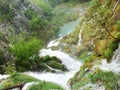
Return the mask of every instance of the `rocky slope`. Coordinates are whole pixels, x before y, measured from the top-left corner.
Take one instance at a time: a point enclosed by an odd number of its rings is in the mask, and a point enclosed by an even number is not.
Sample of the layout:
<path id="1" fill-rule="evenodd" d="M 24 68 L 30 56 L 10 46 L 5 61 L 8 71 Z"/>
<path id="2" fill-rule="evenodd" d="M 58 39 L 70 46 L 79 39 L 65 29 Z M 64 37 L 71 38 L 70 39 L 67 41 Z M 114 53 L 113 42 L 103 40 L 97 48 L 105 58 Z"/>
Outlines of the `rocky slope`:
<path id="1" fill-rule="evenodd" d="M 119 75 L 119 71 L 117 65 L 118 64 L 113 61 L 119 62 L 119 49 L 115 52 L 116 49 L 118 48 L 120 39 L 119 35 L 120 35 L 119 31 L 120 29 L 120 15 L 119 17 L 120 11 L 120 1 L 118 0 L 92 0 L 91 3 L 91 4 L 84 16 L 79 25 L 74 32 L 62 38 L 60 44 L 65 48 L 64 51 L 71 53 L 75 55 L 81 60 L 84 62 L 84 63 L 80 70 L 69 82 L 73 90 L 114 90 L 118 88 L 117 86 L 117 82 L 120 80 Z M 79 44 L 79 42 L 82 42 L 82 44 Z M 117 56 L 115 53 L 114 55 L 114 51 L 116 54 L 117 51 Z M 113 60 L 112 58 L 113 55 Z M 82 37 L 82 41 L 81 39 Z"/>

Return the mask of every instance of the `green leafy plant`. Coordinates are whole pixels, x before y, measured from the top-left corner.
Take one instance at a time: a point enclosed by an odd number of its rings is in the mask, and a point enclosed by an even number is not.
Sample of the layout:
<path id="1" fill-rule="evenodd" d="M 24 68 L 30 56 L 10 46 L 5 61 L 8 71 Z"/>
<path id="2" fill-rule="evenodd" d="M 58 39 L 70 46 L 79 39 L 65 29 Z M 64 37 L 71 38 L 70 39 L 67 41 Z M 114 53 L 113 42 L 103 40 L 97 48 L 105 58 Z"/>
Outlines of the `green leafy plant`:
<path id="1" fill-rule="evenodd" d="M 111 72 L 101 71 L 102 70 L 97 70 L 95 73 L 91 74 L 90 79 L 92 83 L 97 83 L 95 82 L 99 81 L 103 82 L 104 86 L 105 86 L 106 90 L 115 90 L 117 87 L 116 88 L 117 82 L 118 79 L 119 81 L 120 77 L 120 76 Z M 108 88 L 109 88 L 110 89 L 108 89 Z"/>
<path id="2" fill-rule="evenodd" d="M 39 39 L 35 38 L 30 38 L 30 39 L 26 41 L 27 40 L 22 39 L 17 42 L 13 43 L 12 44 L 10 48 L 11 48 L 11 50 L 15 57 L 15 65 L 17 70 L 19 71 L 23 71 L 27 69 L 29 70 L 31 67 L 30 67 L 33 61 L 34 62 L 37 58 L 38 60 L 38 52 L 42 46 L 42 43 Z"/>

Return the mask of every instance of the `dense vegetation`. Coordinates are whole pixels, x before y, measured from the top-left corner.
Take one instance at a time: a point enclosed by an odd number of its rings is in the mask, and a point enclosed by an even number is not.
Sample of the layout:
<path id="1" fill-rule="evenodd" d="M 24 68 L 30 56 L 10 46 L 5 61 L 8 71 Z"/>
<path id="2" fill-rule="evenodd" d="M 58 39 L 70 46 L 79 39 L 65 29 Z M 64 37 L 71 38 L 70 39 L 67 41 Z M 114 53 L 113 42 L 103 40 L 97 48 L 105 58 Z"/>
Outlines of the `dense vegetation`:
<path id="1" fill-rule="evenodd" d="M 97 84 L 103 83 L 102 84 L 106 90 L 115 90 L 117 87 L 117 82 L 120 80 L 119 75 L 118 75 L 113 72 L 98 70 L 100 69 L 96 68 L 95 67 L 100 64 L 102 59 L 105 58 L 107 59 L 108 63 L 112 62 L 111 59 L 113 55 L 115 50 L 118 48 L 120 40 L 119 35 L 119 19 L 120 21 L 119 13 L 120 7 L 119 0 L 92 0 L 91 4 L 88 10 L 85 14 L 85 16 L 80 24 L 80 28 L 79 26 L 76 30 L 76 33 L 79 28 L 81 31 L 81 26 L 82 28 L 83 29 L 82 36 L 82 45 L 76 48 L 75 54 L 81 59 L 84 63 L 81 68 L 79 72 L 73 77 L 71 81 L 71 85 L 73 90 L 78 90 L 78 89 L 83 87 L 85 90 L 93 87 L 91 84 L 91 86 L 87 86 L 88 84 L 90 85 L 90 83 Z M 74 39 L 71 43 L 75 42 L 76 39 L 76 44 L 78 41 L 75 36 Z M 66 41 L 70 39 L 68 38 L 66 38 Z M 63 41 L 65 41 L 64 39 Z"/>

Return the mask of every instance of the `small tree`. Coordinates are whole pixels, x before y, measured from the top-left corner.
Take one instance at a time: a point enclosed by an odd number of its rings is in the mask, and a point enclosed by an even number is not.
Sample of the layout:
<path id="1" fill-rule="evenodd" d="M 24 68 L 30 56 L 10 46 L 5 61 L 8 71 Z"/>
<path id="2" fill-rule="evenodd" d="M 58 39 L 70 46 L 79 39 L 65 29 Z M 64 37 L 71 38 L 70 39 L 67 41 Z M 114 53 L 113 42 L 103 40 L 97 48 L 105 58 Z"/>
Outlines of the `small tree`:
<path id="1" fill-rule="evenodd" d="M 19 42 L 12 43 L 11 48 L 11 50 L 13 54 L 15 57 L 15 62 L 16 70 L 19 71 L 24 71 L 30 69 L 32 62 L 34 62 L 35 59 L 38 59 L 38 52 L 39 50 L 42 46 L 42 42 L 36 38 L 31 38 L 33 39 L 30 39 L 26 41 L 23 39 L 19 40 Z"/>

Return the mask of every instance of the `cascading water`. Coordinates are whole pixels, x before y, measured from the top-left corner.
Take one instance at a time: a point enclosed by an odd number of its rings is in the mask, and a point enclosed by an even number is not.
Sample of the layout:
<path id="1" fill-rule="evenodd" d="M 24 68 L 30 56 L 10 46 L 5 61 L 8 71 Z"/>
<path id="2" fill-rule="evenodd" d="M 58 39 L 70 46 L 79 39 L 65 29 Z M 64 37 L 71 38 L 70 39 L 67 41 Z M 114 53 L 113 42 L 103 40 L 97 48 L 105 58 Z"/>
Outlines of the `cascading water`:
<path id="1" fill-rule="evenodd" d="M 82 45 L 81 44 L 82 38 L 82 33 L 85 23 L 86 22 L 84 22 L 81 27 L 79 35 L 78 46 Z"/>
<path id="2" fill-rule="evenodd" d="M 106 71 L 111 71 L 117 73 L 119 73 L 120 71 L 120 45 L 119 43 L 119 48 L 115 51 L 111 61 L 112 62 L 108 63 L 107 62 L 106 58 L 104 61 L 103 59 L 100 66 L 99 64 L 99 68 Z"/>
<path id="3" fill-rule="evenodd" d="M 79 71 L 81 64 L 82 63 L 77 60 L 71 57 L 67 54 L 59 50 L 53 51 L 51 49 L 52 46 L 56 46 L 58 45 L 60 40 L 62 39 L 60 38 L 55 40 L 54 40 L 49 43 L 47 47 L 47 49 L 42 49 L 40 52 L 39 56 L 42 57 L 47 55 L 51 56 L 55 56 L 60 60 L 61 60 L 63 65 L 65 65 L 65 67 L 69 70 L 65 72 L 63 72 L 61 71 L 56 73 L 46 72 L 27 72 L 25 73 L 31 76 L 39 79 L 42 80 L 51 82 L 56 83 L 61 86 L 66 90 L 70 90 L 70 86 L 68 85 L 67 84 L 68 80 L 73 77 L 76 72 Z M 28 86 L 27 84 L 26 86 Z"/>
<path id="4" fill-rule="evenodd" d="M 53 51 L 50 49 L 44 49 L 40 51 L 40 55 L 41 57 L 44 56 L 48 55 L 53 56 L 57 56 L 55 57 L 59 58 L 69 71 L 67 72 L 56 73 L 44 72 L 41 73 L 37 72 L 27 72 L 28 75 L 32 76 L 41 80 L 49 81 L 52 82 L 56 83 L 60 85 L 64 88 L 66 89 L 64 90 L 70 90 L 69 86 L 67 85 L 67 81 L 74 76 L 75 73 L 80 69 L 81 63 L 82 62 L 79 62 L 75 59 L 71 58 L 70 56 L 66 54 L 61 51 Z"/>

